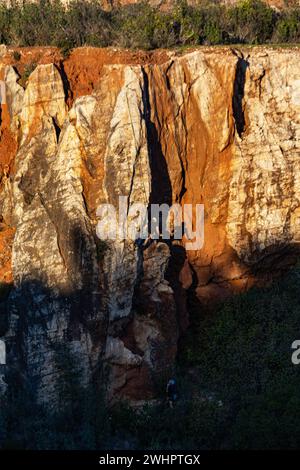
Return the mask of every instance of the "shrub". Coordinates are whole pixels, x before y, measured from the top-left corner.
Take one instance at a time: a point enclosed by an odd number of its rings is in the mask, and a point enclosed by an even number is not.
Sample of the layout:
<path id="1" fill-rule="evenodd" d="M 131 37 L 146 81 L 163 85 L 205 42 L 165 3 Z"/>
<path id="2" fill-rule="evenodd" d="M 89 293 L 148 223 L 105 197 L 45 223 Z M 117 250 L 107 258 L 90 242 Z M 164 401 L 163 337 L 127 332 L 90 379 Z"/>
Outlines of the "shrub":
<path id="1" fill-rule="evenodd" d="M 11 37 L 11 33 L 12 9 L 9 8 L 3 4 L 1 4 L 0 7 L 0 43 L 9 44 L 13 42 L 13 38 Z"/>
<path id="2" fill-rule="evenodd" d="M 258 44 L 267 42 L 271 39 L 274 27 L 277 19 L 276 14 L 273 9 L 269 7 L 263 2 L 259 0 L 244 0 L 237 5 L 228 9 L 228 25 L 230 34 L 242 43 Z"/>
<path id="3" fill-rule="evenodd" d="M 13 52 L 13 57 L 15 61 L 19 61 L 21 59 L 21 55 L 20 52 L 16 51 Z"/>
<path id="4" fill-rule="evenodd" d="M 20 79 L 18 81 L 20 85 L 24 88 L 26 87 L 29 77 L 33 71 L 34 71 L 37 66 L 36 62 L 31 62 L 28 64 L 26 64 L 22 75 Z"/>
<path id="5" fill-rule="evenodd" d="M 143 2 L 135 5 L 130 5 L 119 10 L 115 10 L 113 16 L 117 34 L 114 43 L 119 46 L 129 48 L 153 49 L 153 38 L 154 34 L 156 17 L 154 9 L 149 6 L 146 2 Z"/>
<path id="6" fill-rule="evenodd" d="M 298 266 L 282 279 L 265 289 L 254 289 L 225 303 L 213 316 L 195 320 L 185 344 L 181 359 L 185 368 L 193 364 L 199 377 L 198 388 L 216 395 L 225 403 L 229 403 L 231 409 L 230 426 L 231 431 L 227 433 L 226 442 L 227 447 L 250 448 L 295 448 L 297 443 L 295 435 L 299 435 L 300 427 L 299 404 L 300 368 L 291 363 L 291 344 L 298 336 L 299 331 L 298 322 L 300 303 L 299 296 L 300 270 Z"/>
<path id="7" fill-rule="evenodd" d="M 300 40 L 300 8 L 294 9 L 283 13 L 276 26 L 273 37 L 274 41 L 280 43 L 292 42 L 296 42 Z"/>

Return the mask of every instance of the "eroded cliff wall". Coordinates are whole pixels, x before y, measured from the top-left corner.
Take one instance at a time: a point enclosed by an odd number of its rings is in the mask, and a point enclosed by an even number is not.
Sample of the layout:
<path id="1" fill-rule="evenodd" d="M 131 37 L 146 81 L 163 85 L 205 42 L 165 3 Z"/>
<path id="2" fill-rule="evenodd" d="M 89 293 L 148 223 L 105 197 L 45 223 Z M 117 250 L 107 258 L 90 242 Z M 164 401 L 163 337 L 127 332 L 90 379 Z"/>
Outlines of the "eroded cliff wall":
<path id="1" fill-rule="evenodd" d="M 227 296 L 268 280 L 295 262 L 300 232 L 299 171 L 300 139 L 299 50 L 255 48 L 243 52 L 223 48 L 199 49 L 182 55 L 161 51 L 152 54 L 90 49 L 75 50 L 64 62 L 55 49 L 21 50 L 21 62 L 14 63 L 13 52 L 8 50 L 2 55 L 1 76 L 6 86 L 6 102 L 1 109 L 1 191 L 0 195 L 1 229 L 0 235 L 1 259 L 0 273 L 2 285 L 12 285 L 9 295 L 3 294 L 1 305 L 1 331 L 7 346 L 6 382 L 11 386 L 18 379 L 32 388 L 39 401 L 55 405 L 61 373 L 60 357 L 66 349 L 75 360 L 82 387 L 94 382 L 104 385 L 109 399 L 126 398 L 137 400 L 153 397 L 161 379 L 173 369 L 178 339 L 188 325 L 188 310 L 202 311 Z M 96 208 L 102 203 L 118 204 L 119 195 L 128 196 L 128 206 L 136 201 L 148 205 L 155 203 L 204 204 L 205 214 L 204 244 L 201 250 L 187 252 L 183 242 L 154 241 L 143 246 L 128 240 L 103 242 L 96 237 Z M 28 65 L 36 61 L 38 65 L 28 74 Z"/>

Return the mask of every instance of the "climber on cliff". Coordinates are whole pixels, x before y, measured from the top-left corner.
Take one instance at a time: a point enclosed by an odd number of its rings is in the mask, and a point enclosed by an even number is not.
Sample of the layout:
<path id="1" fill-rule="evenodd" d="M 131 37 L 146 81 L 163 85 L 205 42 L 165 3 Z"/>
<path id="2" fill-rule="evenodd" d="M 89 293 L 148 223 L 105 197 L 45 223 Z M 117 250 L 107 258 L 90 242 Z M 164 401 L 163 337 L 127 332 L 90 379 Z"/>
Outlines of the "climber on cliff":
<path id="1" fill-rule="evenodd" d="M 168 402 L 170 408 L 173 408 L 175 403 L 177 399 L 177 391 L 176 380 L 173 378 L 171 378 L 168 382 L 166 390 L 167 394 L 167 398 Z"/>

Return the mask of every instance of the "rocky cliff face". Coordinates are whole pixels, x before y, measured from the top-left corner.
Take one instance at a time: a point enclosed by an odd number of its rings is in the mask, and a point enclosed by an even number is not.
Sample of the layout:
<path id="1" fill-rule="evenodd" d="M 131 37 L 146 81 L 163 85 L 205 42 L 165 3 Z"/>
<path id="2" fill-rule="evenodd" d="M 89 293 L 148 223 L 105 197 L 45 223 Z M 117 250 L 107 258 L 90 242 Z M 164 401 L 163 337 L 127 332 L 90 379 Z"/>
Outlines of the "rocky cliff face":
<path id="1" fill-rule="evenodd" d="M 2 58 L 1 75 L 6 85 L 6 104 L 2 104 L 0 149 L 1 174 L 0 212 L 1 282 L 4 287 L 13 283 L 10 293 L 1 297 L 1 331 L 7 346 L 6 380 L 10 387 L 17 379 L 31 387 L 40 402 L 55 404 L 62 372 L 62 357 L 68 354 L 76 365 L 81 385 L 104 384 L 109 399 L 125 398 L 137 400 L 153 397 L 161 380 L 173 369 L 179 335 L 188 327 L 188 310 L 195 309 L 198 313 L 227 296 L 269 280 L 296 260 L 300 231 L 300 182 L 299 178 L 300 132 L 299 50 L 249 49 L 249 54 L 225 49 L 207 48 L 180 55 L 160 51 L 152 56 L 87 49 L 76 50 L 64 63 L 55 51 L 38 50 L 38 66 L 30 73 L 26 85 L 18 73 L 35 51 L 23 51 L 22 63 L 14 68 L 9 50 Z M 119 195 L 128 196 L 128 206 L 133 203 L 205 204 L 205 244 L 201 250 L 187 251 L 184 243 L 159 240 L 144 245 L 128 240 L 101 241 L 96 237 L 97 207 L 102 203 L 118 204 Z"/>

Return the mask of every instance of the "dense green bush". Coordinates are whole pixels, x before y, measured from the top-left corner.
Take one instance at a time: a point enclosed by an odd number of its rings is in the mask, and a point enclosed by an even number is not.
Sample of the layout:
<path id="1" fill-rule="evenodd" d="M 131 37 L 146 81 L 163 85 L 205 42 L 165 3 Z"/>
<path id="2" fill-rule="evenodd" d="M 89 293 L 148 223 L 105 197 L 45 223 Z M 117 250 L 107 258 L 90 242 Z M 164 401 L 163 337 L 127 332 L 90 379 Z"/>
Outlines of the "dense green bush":
<path id="1" fill-rule="evenodd" d="M 300 35 L 299 21 L 300 15 L 300 7 L 290 7 L 278 13 L 260 0 L 244 0 L 233 6 L 225 6 L 213 1 L 202 2 L 196 7 L 188 6 L 186 0 L 177 0 L 170 12 L 164 12 L 150 6 L 146 1 L 116 9 L 109 12 L 103 10 L 97 0 L 87 2 L 83 0 L 74 0 L 67 8 L 58 0 L 40 0 L 36 2 L 13 3 L 9 6 L 0 5 L 0 42 L 16 46 L 55 45 L 66 51 L 74 47 L 87 45 L 103 47 L 108 46 L 149 49 L 178 46 L 205 44 L 227 44 L 242 43 L 251 44 L 293 42 L 299 41 Z"/>
<path id="2" fill-rule="evenodd" d="M 268 41 L 272 38 L 273 30 L 277 20 L 277 16 L 273 9 L 269 7 L 264 3 L 259 0 L 243 0 L 242 2 L 228 9 L 228 25 L 231 36 L 235 38 L 238 42 L 254 44 L 264 43 Z"/>
<path id="3" fill-rule="evenodd" d="M 155 407 L 147 406 L 140 410 L 136 411 L 132 410 L 128 406 L 122 405 L 112 410 L 111 416 L 112 430 L 116 430 L 120 437 L 128 436 L 127 438 L 137 449 L 166 449 L 171 450 L 219 448 L 224 437 L 226 430 L 228 415 L 228 408 L 220 405 L 214 401 L 206 401 L 201 398 L 196 397 L 192 400 L 186 400 L 182 397 L 181 401 L 177 404 L 176 409 L 170 409 L 164 404 Z"/>
<path id="4" fill-rule="evenodd" d="M 192 365 L 197 372 L 199 389 L 214 394 L 231 408 L 231 416 L 228 422 L 228 432 L 224 443 L 225 447 L 250 448 L 296 448 L 300 442 L 300 400 L 299 396 L 300 382 L 300 366 L 293 365 L 291 361 L 292 350 L 291 345 L 295 339 L 299 339 L 300 283 L 300 267 L 294 269 L 284 278 L 265 289 L 254 289 L 225 303 L 214 315 L 205 317 L 199 320 L 199 314 L 196 318 L 186 340 L 181 358 L 183 370 Z"/>
<path id="5" fill-rule="evenodd" d="M 287 12 L 280 17 L 277 22 L 273 37 L 275 42 L 283 43 L 290 42 L 295 42 L 299 41 L 300 37 L 300 8 L 296 9 L 293 9 Z"/>

